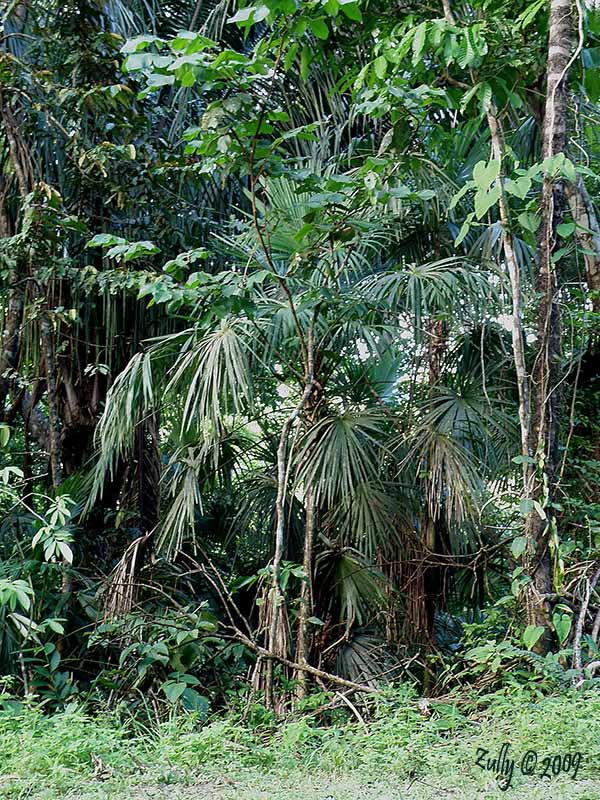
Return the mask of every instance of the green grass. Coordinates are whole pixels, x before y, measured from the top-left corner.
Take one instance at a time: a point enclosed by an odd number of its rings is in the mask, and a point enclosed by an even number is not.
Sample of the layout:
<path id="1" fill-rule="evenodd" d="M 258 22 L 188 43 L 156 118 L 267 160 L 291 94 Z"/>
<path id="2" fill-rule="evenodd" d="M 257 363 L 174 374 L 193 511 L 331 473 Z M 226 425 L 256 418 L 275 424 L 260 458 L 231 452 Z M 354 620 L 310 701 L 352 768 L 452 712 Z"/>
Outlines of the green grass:
<path id="1" fill-rule="evenodd" d="M 356 721 L 321 729 L 306 717 L 272 729 L 251 729 L 228 718 L 215 719 L 203 726 L 188 718 L 174 719 L 151 730 L 118 721 L 114 716 L 90 717 L 80 708 L 46 717 L 35 707 L 0 711 L 0 798 L 103 800 L 162 798 L 172 800 L 249 800 L 253 798 L 316 800 L 428 800 L 488 798 L 547 800 L 600 800 L 600 693 L 547 698 L 535 702 L 522 698 L 495 696 L 485 711 L 466 716 L 453 704 L 436 704 L 430 716 L 423 716 L 405 692 L 381 704 L 365 728 Z M 475 765 L 477 747 L 485 747 L 494 755 L 505 741 L 510 744 L 509 755 L 517 760 L 511 789 L 502 792 L 494 775 Z M 563 775 L 550 779 L 540 777 L 542 757 L 579 751 L 583 759 L 576 779 Z M 533 777 L 522 776 L 518 763 L 527 750 L 536 750 L 541 761 Z"/>

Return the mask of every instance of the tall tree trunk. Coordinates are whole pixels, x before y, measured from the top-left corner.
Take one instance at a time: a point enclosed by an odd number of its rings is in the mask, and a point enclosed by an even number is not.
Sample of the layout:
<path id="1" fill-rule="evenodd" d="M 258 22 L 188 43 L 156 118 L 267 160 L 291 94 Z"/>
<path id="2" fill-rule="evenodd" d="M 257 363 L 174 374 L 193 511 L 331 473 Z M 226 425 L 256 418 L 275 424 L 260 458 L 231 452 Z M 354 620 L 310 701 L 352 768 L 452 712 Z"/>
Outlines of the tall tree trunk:
<path id="1" fill-rule="evenodd" d="M 550 538 L 554 523 L 550 503 L 553 498 L 558 461 L 559 399 L 561 344 L 561 318 L 559 301 L 560 261 L 554 262 L 557 245 L 556 227 L 561 222 L 565 201 L 565 182 L 547 173 L 543 182 L 541 202 L 541 223 L 539 231 L 539 267 L 536 287 L 540 298 L 537 315 L 537 349 L 532 371 L 532 429 L 531 444 L 537 467 L 531 474 L 528 497 L 539 505 L 529 511 L 525 528 L 527 543 L 525 558 L 526 575 L 531 579 L 525 590 L 525 606 L 528 624 L 542 627 L 543 633 L 536 648 L 541 652 L 548 651 L 552 641 L 550 600 L 552 585 Z M 551 0 L 550 9 L 545 113 L 542 134 L 542 155 L 545 159 L 566 151 L 567 137 L 567 93 L 566 82 L 571 50 L 572 16 L 572 0 Z M 538 509 L 540 505 L 546 509 L 544 519 Z"/>

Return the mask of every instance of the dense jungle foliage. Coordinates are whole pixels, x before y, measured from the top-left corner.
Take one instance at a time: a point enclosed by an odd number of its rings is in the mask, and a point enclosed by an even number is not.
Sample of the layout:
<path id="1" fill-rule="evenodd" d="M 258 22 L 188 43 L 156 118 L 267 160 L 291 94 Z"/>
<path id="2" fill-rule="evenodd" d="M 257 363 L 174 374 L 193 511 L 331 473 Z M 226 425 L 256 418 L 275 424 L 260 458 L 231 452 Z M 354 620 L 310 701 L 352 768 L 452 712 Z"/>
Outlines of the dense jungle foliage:
<path id="1" fill-rule="evenodd" d="M 595 691 L 600 660 L 600 228 L 595 206 L 600 183 L 600 12 L 592 0 L 480 0 L 422 3 L 409 0 L 101 0 L 2 0 L 0 40 L 0 685 L 5 704 L 28 697 L 57 712 L 82 700 L 90 710 L 112 708 L 160 722 L 176 710 L 205 716 L 224 709 L 254 721 L 305 711 L 327 720 L 340 709 L 363 723 L 371 696 L 403 685 L 433 701 L 466 686 L 474 697 L 495 692 Z"/>

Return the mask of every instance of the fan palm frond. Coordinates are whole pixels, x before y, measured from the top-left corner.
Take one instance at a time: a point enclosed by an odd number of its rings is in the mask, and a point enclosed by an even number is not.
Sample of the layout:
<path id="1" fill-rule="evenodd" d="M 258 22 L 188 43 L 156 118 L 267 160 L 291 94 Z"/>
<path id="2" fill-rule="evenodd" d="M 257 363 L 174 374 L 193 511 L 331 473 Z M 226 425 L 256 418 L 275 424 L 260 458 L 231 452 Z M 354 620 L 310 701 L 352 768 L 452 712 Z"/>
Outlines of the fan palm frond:
<path id="1" fill-rule="evenodd" d="M 385 606 L 386 600 L 385 588 L 386 584 L 385 576 L 358 550 L 348 547 L 340 547 L 330 542 L 328 548 L 319 553 L 316 560 L 316 570 L 318 579 L 329 591 L 329 606 L 336 611 L 335 618 L 340 620 L 345 626 L 347 633 L 355 624 L 362 625 L 371 619 Z"/>
<path id="2" fill-rule="evenodd" d="M 333 509 L 340 503 L 352 497 L 366 484 L 377 484 L 380 479 L 380 465 L 383 448 L 383 436 L 385 429 L 385 417 L 376 411 L 347 411 L 336 414 L 330 414 L 311 427 L 300 442 L 298 457 L 297 479 L 304 485 L 312 487 L 316 502 L 328 509 Z"/>

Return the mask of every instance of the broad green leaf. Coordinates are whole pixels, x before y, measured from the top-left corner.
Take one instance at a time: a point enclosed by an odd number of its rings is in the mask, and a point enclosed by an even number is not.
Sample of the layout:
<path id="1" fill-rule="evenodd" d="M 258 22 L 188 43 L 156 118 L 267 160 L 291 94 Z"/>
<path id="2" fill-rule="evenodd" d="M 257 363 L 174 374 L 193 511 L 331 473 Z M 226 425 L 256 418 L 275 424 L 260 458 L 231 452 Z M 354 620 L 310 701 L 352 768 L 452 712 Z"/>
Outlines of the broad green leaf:
<path id="1" fill-rule="evenodd" d="M 354 21 L 362 21 L 362 14 L 360 8 L 356 2 L 348 2 L 348 0 L 338 0 L 342 12 L 350 19 Z"/>
<path id="2" fill-rule="evenodd" d="M 86 245 L 87 248 L 102 246 L 114 246 L 120 244 L 125 244 L 127 243 L 125 239 L 121 237 L 106 233 L 102 233 L 94 236 Z"/>
<path id="3" fill-rule="evenodd" d="M 312 57 L 311 51 L 307 46 L 303 47 L 301 52 L 300 67 L 300 75 L 303 80 L 306 80 L 310 72 L 310 69 Z"/>
<path id="4" fill-rule="evenodd" d="M 532 649 L 542 636 L 544 633 L 544 628 L 541 626 L 528 625 L 524 630 L 522 638 L 525 645 L 528 650 Z"/>
<path id="5" fill-rule="evenodd" d="M 425 46 L 428 23 L 427 21 L 423 21 L 417 28 L 414 34 L 414 37 L 412 41 L 413 60 L 413 64 L 417 64 L 420 60 Z"/>
<path id="6" fill-rule="evenodd" d="M 180 698 L 187 688 L 187 684 L 184 682 L 167 681 L 161 686 L 168 700 L 172 703 L 176 702 Z"/>
<path id="7" fill-rule="evenodd" d="M 374 70 L 378 78 L 384 79 L 387 71 L 387 61 L 384 56 L 380 56 L 375 59 L 373 66 L 374 66 Z"/>
<path id="8" fill-rule="evenodd" d="M 309 20 L 309 26 L 314 35 L 318 38 L 322 40 L 327 40 L 329 35 L 329 29 L 326 23 L 323 19 L 318 18 Z"/>
<path id="9" fill-rule="evenodd" d="M 188 687 L 181 693 L 181 704 L 186 710 L 195 712 L 198 714 L 205 715 L 209 708 L 209 700 L 204 696 L 200 694 L 193 688 Z"/>
<path id="10" fill-rule="evenodd" d="M 526 549 L 527 545 L 527 540 L 525 536 L 519 536 L 514 538 L 511 544 L 510 548 L 512 553 L 515 558 L 522 556 Z"/>
<path id="11" fill-rule="evenodd" d="M 524 175 L 515 180 L 507 180 L 504 185 L 506 192 L 515 196 L 521 199 L 525 198 L 531 188 L 532 182 L 530 176 Z"/>
<path id="12" fill-rule="evenodd" d="M 71 549 L 67 543 L 63 541 L 60 541 L 56 543 L 65 562 L 69 564 L 73 564 L 73 553 Z"/>
<path id="13" fill-rule="evenodd" d="M 514 457 L 510 460 L 516 464 L 524 464 L 524 463 L 528 464 L 535 465 L 535 460 L 530 456 L 520 454 L 520 455 Z"/>
<path id="14" fill-rule="evenodd" d="M 473 170 L 473 180 L 478 188 L 487 190 L 492 182 L 499 176 L 500 170 L 500 163 L 496 160 L 490 160 L 489 162 L 479 161 L 475 166 Z"/>
<path id="15" fill-rule="evenodd" d="M 520 501 L 519 508 L 521 516 L 526 517 L 530 514 L 534 507 L 534 501 L 529 498 L 525 498 Z"/>
<path id="16" fill-rule="evenodd" d="M 577 178 L 574 164 L 569 159 L 565 159 L 562 168 L 562 174 L 569 182 L 575 183 Z"/>
<path id="17" fill-rule="evenodd" d="M 481 219 L 488 211 L 492 207 L 496 204 L 499 198 L 499 188 L 495 186 L 488 191 L 481 190 L 477 191 L 474 200 L 474 208 L 477 219 Z"/>
<path id="18" fill-rule="evenodd" d="M 572 617 L 568 614 L 561 614 L 555 613 L 553 616 L 553 624 L 560 643 L 562 646 L 567 641 L 572 625 Z"/>
<path id="19" fill-rule="evenodd" d="M 567 238 L 571 236 L 575 231 L 576 227 L 575 223 L 571 222 L 569 223 L 562 223 L 558 225 L 556 229 L 558 234 L 563 238 Z"/>
<path id="20" fill-rule="evenodd" d="M 159 88 L 168 85 L 173 85 L 175 81 L 175 75 L 167 75 L 158 73 L 154 73 L 149 77 L 147 86 L 150 88 Z"/>
<path id="21" fill-rule="evenodd" d="M 527 231 L 533 234 L 537 231 L 540 223 L 539 215 L 531 212 L 524 212 L 518 215 L 518 220 L 522 227 Z"/>

